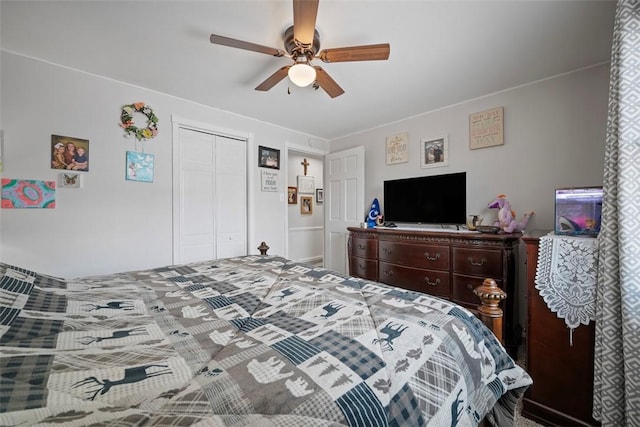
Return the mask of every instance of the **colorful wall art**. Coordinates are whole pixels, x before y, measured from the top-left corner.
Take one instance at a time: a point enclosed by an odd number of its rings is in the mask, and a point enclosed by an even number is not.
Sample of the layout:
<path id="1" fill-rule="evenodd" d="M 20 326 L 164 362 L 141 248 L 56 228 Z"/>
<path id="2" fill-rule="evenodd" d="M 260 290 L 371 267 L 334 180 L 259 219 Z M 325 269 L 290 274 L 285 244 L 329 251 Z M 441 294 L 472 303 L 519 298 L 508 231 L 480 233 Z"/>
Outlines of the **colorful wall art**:
<path id="1" fill-rule="evenodd" d="M 143 182 L 153 182 L 154 168 L 154 155 L 146 153 L 126 151 L 126 178 L 127 180 Z"/>
<path id="2" fill-rule="evenodd" d="M 56 185 L 55 181 L 25 180 L 2 178 L 1 206 L 6 209 L 21 208 L 41 208 L 50 209 L 55 208 L 55 195 Z"/>

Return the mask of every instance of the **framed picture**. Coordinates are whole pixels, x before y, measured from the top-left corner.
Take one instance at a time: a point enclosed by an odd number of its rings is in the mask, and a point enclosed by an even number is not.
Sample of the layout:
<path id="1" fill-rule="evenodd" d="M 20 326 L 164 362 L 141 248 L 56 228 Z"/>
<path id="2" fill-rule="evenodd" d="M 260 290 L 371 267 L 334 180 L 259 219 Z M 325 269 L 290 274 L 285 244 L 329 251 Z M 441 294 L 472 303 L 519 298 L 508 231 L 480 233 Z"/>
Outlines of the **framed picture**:
<path id="1" fill-rule="evenodd" d="M 262 146 L 259 146 L 258 159 L 258 166 L 261 167 L 276 169 L 280 169 L 280 150 Z"/>
<path id="2" fill-rule="evenodd" d="M 302 196 L 301 199 L 300 210 L 301 214 L 306 215 L 310 215 L 313 213 L 312 198 L 311 196 Z"/>
<path id="3" fill-rule="evenodd" d="M 448 151 L 448 136 L 446 135 L 421 139 L 421 168 L 429 168 L 447 166 L 449 158 Z"/>
<path id="4" fill-rule="evenodd" d="M 154 155 L 146 153 L 126 151 L 126 180 L 153 183 L 154 169 Z"/>
<path id="5" fill-rule="evenodd" d="M 89 140 L 57 135 L 51 135 L 51 168 L 86 172 L 89 171 Z"/>
<path id="6" fill-rule="evenodd" d="M 306 176 L 297 176 L 298 192 L 298 193 L 313 194 L 315 187 L 314 181 L 314 177 Z"/>
<path id="7" fill-rule="evenodd" d="M 60 188 L 80 188 L 80 180 L 81 175 L 77 173 L 68 173 L 59 173 L 58 178 L 58 184 Z"/>
<path id="8" fill-rule="evenodd" d="M 288 192 L 288 204 L 297 204 L 297 187 L 293 187 L 289 186 L 288 189 L 287 194 Z"/>
<path id="9" fill-rule="evenodd" d="M 408 134 L 409 133 L 405 132 L 392 136 L 386 138 L 386 164 L 389 165 L 399 163 L 403 163 L 408 161 Z"/>
<path id="10" fill-rule="evenodd" d="M 504 126 L 503 115 L 504 111 L 503 107 L 494 108 L 469 115 L 469 146 L 471 150 L 501 145 L 504 145 L 504 133 L 503 135 Z"/>
<path id="11" fill-rule="evenodd" d="M 318 188 L 317 190 L 316 188 L 316 203 L 318 204 L 322 204 L 324 199 L 323 190 L 322 188 Z"/>

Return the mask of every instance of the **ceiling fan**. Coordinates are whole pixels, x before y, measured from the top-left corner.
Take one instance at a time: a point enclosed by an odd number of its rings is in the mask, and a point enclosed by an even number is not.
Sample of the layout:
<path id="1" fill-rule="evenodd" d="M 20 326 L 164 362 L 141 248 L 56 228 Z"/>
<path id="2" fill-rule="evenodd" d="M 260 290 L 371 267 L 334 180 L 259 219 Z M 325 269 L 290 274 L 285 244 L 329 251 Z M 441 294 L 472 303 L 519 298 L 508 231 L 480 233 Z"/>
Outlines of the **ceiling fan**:
<path id="1" fill-rule="evenodd" d="M 285 50 L 278 49 L 214 34 L 210 36 L 210 43 L 262 53 L 278 57 L 287 57 L 293 59 L 293 64 L 281 67 L 254 89 L 266 92 L 287 76 L 295 85 L 303 87 L 313 84 L 314 89 L 322 88 L 332 99 L 345 92 L 329 75 L 322 67 L 310 64 L 313 59 L 319 59 L 325 63 L 340 62 L 378 60 L 387 60 L 390 52 L 390 47 L 388 43 L 337 48 L 320 50 L 319 34 L 315 27 L 319 0 L 293 0 L 293 25 L 284 32 L 284 44 Z"/>

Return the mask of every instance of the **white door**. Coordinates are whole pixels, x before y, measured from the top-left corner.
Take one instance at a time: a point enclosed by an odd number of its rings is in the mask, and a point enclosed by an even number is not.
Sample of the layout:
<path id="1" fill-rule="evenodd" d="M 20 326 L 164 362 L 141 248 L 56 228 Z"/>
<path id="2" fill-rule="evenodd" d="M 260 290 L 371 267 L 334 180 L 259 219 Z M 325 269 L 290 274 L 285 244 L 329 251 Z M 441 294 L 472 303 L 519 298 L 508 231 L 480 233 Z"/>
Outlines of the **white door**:
<path id="1" fill-rule="evenodd" d="M 246 142 L 186 128 L 179 128 L 174 150 L 174 239 L 174 264 L 187 263 L 246 254 Z"/>
<path id="2" fill-rule="evenodd" d="M 216 192 L 215 208 L 216 230 L 216 258 L 224 258 L 238 256 L 247 254 L 247 238 L 246 234 L 247 202 L 246 179 L 246 142 L 220 136 L 216 136 Z"/>
<path id="3" fill-rule="evenodd" d="M 177 248 L 177 257 L 173 263 L 187 263 L 206 260 L 215 258 L 214 190 L 215 186 L 215 136 L 210 134 L 181 128 L 179 132 L 178 150 L 179 156 L 179 165 L 178 178 L 179 182 L 178 201 L 178 215 L 179 237 Z"/>
<path id="4" fill-rule="evenodd" d="M 365 170 L 365 151 L 363 146 L 325 155 L 325 166 L 324 170 L 325 184 L 325 246 L 324 267 L 343 273 L 348 274 L 347 245 L 348 234 L 347 227 L 358 226 L 364 220 L 365 210 L 364 194 Z"/>

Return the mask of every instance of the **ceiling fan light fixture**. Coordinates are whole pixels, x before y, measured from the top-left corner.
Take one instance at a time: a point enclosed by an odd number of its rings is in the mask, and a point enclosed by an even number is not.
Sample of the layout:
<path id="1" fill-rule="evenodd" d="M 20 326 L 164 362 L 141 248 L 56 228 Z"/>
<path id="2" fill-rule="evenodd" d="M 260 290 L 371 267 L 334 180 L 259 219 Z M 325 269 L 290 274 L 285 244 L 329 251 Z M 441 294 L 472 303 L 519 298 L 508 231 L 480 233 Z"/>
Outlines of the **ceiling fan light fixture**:
<path id="1" fill-rule="evenodd" d="M 313 83 L 316 79 L 316 70 L 311 66 L 306 63 L 297 63 L 289 68 L 288 72 L 288 76 L 291 82 L 300 87 L 304 87 L 308 86 Z"/>

